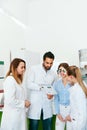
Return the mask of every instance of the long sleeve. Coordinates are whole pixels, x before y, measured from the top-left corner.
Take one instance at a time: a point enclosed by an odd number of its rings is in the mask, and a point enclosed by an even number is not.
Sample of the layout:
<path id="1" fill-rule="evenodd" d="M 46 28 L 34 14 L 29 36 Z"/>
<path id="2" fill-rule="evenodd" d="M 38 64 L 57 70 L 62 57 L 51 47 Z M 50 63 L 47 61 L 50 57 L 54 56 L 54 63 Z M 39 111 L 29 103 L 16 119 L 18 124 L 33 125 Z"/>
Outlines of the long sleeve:
<path id="1" fill-rule="evenodd" d="M 70 95 L 71 110 L 71 114 L 70 112 L 71 119 L 75 119 L 77 122 L 77 127 L 78 129 L 82 127 L 83 126 L 84 126 L 86 119 L 86 98 L 84 93 L 80 86 L 78 84 L 74 85 L 70 92 L 71 97 Z"/>
<path id="2" fill-rule="evenodd" d="M 68 83 L 65 88 L 64 84 L 62 82 L 61 78 L 60 80 L 56 81 L 53 85 L 53 87 L 55 90 L 57 94 L 58 95 L 55 95 L 54 101 L 56 112 L 56 114 L 60 113 L 60 109 L 59 111 L 60 108 L 60 105 L 68 106 L 70 104 L 70 100 L 69 99 L 70 95 L 69 90 L 70 86 Z"/>
<path id="3" fill-rule="evenodd" d="M 53 87 L 57 94 L 54 96 L 54 104 L 55 110 L 55 114 L 59 114 L 60 113 L 59 104 L 59 97 L 58 93 L 57 82 L 54 82 Z"/>
<path id="4" fill-rule="evenodd" d="M 24 99 L 22 99 L 21 100 L 20 95 L 21 94 L 17 92 L 17 88 L 16 88 L 16 83 L 13 77 L 10 76 L 8 77 L 7 78 L 5 81 L 3 85 L 4 89 L 4 104 L 12 107 L 20 108 L 24 108 L 25 104 L 24 106 Z M 16 94 L 17 95 L 19 96 L 18 98 L 17 98 Z M 19 87 L 21 86 L 17 86 L 18 87 Z M 20 89 L 22 88 L 18 88 Z"/>
<path id="5" fill-rule="evenodd" d="M 58 114 L 60 113 L 59 104 L 59 99 L 58 94 L 54 96 L 54 103 L 55 109 L 55 113 Z"/>
<path id="6" fill-rule="evenodd" d="M 35 83 L 36 74 L 33 69 L 32 67 L 28 72 L 27 79 L 27 88 L 31 90 L 40 90 L 40 87 L 36 81 Z M 37 71 L 37 73 L 38 73 L 38 72 Z"/>
<path id="7" fill-rule="evenodd" d="M 74 103 L 77 110 L 78 110 L 76 116 L 77 114 L 76 118 L 80 117 L 79 118 L 80 122 L 82 118 L 83 119 L 85 114 L 86 114 L 84 110 L 85 110 L 86 99 L 84 94 L 83 93 L 83 92 L 78 90 L 78 94 L 77 92 L 74 96 L 75 96 L 75 102 L 77 103 Z M 74 97 L 73 96 L 73 98 L 74 98 Z"/>

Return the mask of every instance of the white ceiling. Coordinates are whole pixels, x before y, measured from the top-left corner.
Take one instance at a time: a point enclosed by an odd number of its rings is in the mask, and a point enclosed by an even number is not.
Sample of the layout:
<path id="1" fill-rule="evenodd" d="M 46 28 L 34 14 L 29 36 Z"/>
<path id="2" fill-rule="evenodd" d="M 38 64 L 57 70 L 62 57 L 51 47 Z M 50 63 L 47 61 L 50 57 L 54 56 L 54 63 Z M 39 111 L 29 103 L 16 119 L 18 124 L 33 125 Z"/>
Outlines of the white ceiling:
<path id="1" fill-rule="evenodd" d="M 27 23 L 28 19 L 28 3 L 32 1 L 30 0 L 0 0 L 0 8 L 3 9 L 4 13 L 6 13 L 8 15 L 13 17 L 17 20 L 23 24 L 28 25 L 28 21 Z"/>

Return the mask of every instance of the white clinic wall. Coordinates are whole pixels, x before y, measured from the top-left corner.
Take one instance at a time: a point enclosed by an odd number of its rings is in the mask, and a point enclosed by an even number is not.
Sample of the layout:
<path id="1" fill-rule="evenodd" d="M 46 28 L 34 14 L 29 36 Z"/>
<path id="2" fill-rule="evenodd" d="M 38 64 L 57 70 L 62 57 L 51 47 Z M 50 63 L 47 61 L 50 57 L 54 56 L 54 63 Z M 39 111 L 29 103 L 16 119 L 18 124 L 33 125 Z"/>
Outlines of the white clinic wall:
<path id="1" fill-rule="evenodd" d="M 23 48 L 25 47 L 24 42 L 25 44 L 24 32 L 25 28 L 20 26 L 15 21 L 15 19 L 12 19 L 6 12 L 2 12 L 4 11 L 0 9 L 0 61 L 4 61 L 4 75 L 6 75 L 6 73 L 9 67 L 10 61 L 10 51 L 13 47 L 13 49 Z"/>
<path id="2" fill-rule="evenodd" d="M 40 54 L 36 52 L 33 52 L 29 50 L 25 49 L 11 49 L 10 53 L 11 51 L 11 61 L 15 58 L 21 58 L 26 61 L 26 68 L 27 70 L 33 65 L 39 64 L 40 62 Z M 16 52 L 16 53 L 15 54 L 15 52 Z"/>
<path id="3" fill-rule="evenodd" d="M 74 64 L 79 65 L 79 61 L 78 50 L 81 49 L 87 48 L 87 37 L 86 39 L 87 33 L 87 21 L 86 17 L 87 7 L 86 9 L 87 1 L 85 0 L 60 0 L 43 0 L 45 1 L 39 0 L 1 0 L 1 4 L 0 6 L 13 16 L 18 19 L 21 23 L 13 21 L 12 19 L 4 15 L 0 15 L 0 47 L 5 48 L 3 47 L 7 46 L 7 48 L 26 48 L 31 51 L 35 52 L 39 52 L 42 56 L 45 51 L 51 51 L 55 54 L 56 60 L 56 61 L 60 62 L 61 61 L 66 61 L 70 63 L 70 64 Z"/>
<path id="4" fill-rule="evenodd" d="M 37 50 L 41 52 L 43 54 L 45 51 L 50 50 L 55 54 L 57 62 L 58 61 L 66 61 L 70 63 L 70 64 L 74 64 L 79 65 L 78 49 L 87 48 L 87 37 L 86 39 L 87 31 L 87 21 L 86 17 L 87 7 L 86 9 L 87 1 L 85 0 L 81 1 L 81 0 L 58 0 L 47 0 L 41 1 L 37 0 L 39 1 L 33 1 L 30 3 L 29 4 L 29 15 L 28 19 L 29 21 L 29 25 L 31 25 L 32 29 L 33 30 L 29 33 L 27 33 L 26 44 L 27 48 L 28 46 L 28 42 L 33 44 L 32 48 L 33 50 Z"/>
<path id="5" fill-rule="evenodd" d="M 0 72 L 0 75 L 4 75 L 1 77 L 5 76 L 7 71 L 9 67 L 10 59 L 10 53 L 9 49 L 5 49 L 4 47 L 4 49 L 0 48 L 0 61 L 4 61 L 4 66 L 3 64 L 4 68 L 3 66 L 3 72 Z"/>
<path id="6" fill-rule="evenodd" d="M 8 49 L 13 48 L 20 48 L 24 47 L 24 39 L 25 41 L 24 36 L 24 29 L 22 28 L 14 22 L 11 18 L 6 15 L 2 13 L 2 15 L 0 12 L 0 48 L 4 49 L 4 48 Z"/>

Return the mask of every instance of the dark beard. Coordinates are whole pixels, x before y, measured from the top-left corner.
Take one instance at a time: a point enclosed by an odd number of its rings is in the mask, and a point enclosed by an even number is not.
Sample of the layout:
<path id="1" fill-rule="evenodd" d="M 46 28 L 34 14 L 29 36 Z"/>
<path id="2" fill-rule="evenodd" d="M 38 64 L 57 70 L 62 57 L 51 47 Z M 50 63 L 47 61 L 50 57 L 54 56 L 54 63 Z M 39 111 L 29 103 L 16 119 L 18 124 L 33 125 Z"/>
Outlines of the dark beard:
<path id="1" fill-rule="evenodd" d="M 44 66 L 44 63 L 43 66 L 46 71 L 51 69 L 51 67 L 48 68 Z"/>

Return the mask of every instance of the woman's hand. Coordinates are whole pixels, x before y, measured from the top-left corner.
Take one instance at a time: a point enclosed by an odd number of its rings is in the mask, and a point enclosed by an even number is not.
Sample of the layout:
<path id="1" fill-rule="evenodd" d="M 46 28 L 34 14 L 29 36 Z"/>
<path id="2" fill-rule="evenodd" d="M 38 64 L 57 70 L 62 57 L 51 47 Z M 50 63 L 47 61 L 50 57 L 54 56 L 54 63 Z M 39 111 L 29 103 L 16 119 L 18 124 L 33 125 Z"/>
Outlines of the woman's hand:
<path id="1" fill-rule="evenodd" d="M 27 108 L 31 105 L 30 101 L 26 100 L 25 101 L 25 107 Z"/>
<path id="2" fill-rule="evenodd" d="M 65 119 L 66 121 L 70 121 L 71 123 L 71 118 L 69 114 Z"/>
<path id="3" fill-rule="evenodd" d="M 61 114 L 58 114 L 57 116 L 60 121 L 65 122 L 65 118 L 64 120 Z"/>

